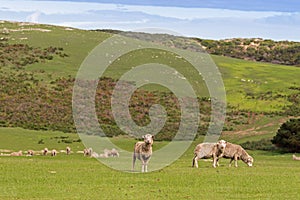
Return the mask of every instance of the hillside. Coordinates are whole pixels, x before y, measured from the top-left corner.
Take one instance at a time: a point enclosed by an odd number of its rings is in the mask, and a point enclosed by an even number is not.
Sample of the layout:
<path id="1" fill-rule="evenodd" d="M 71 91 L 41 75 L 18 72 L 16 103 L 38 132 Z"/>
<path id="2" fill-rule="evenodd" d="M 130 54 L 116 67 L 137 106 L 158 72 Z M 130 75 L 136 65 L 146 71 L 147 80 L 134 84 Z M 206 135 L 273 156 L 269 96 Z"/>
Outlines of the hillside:
<path id="1" fill-rule="evenodd" d="M 293 65 L 300 66 L 300 43 L 291 41 L 274 41 L 269 39 L 255 38 L 248 39 L 246 38 L 238 38 L 215 41 L 217 40 L 196 39 L 205 49 L 209 53 L 216 55 L 220 55 L 248 60 L 263 62 L 267 62 L 276 64 Z"/>
<path id="2" fill-rule="evenodd" d="M 165 34 L 155 34 L 139 33 L 125 32 L 114 30 L 102 30 L 98 30 L 98 31 L 124 35 L 142 40 L 154 42 L 168 46 L 173 47 L 180 48 L 192 51 L 196 51 L 201 52 L 205 51 L 211 54 L 254 61 L 265 62 L 277 64 L 300 66 L 300 42 L 288 41 L 276 41 L 268 39 L 256 38 L 236 38 L 220 40 L 214 40 L 195 38 L 190 38 L 178 36 L 174 36 Z"/>
<path id="3" fill-rule="evenodd" d="M 112 34 L 105 31 L 88 31 L 71 28 L 38 24 L 16 23 L 1 21 L 0 26 L 0 79 L 0 126 L 7 127 L 20 127 L 38 130 L 57 130 L 65 132 L 75 132 L 72 114 L 72 90 L 76 74 L 83 60 L 92 49 Z M 300 68 L 293 66 L 256 62 L 213 55 L 213 59 L 221 71 L 227 94 L 228 106 L 225 131 L 239 131 L 248 126 L 259 125 L 253 133 L 258 132 L 271 134 L 287 116 L 300 116 L 300 110 Z M 123 134 L 114 121 L 110 109 L 110 98 L 115 84 L 121 75 L 135 66 L 151 62 L 161 62 L 167 64 L 171 61 L 173 67 L 189 78 L 192 85 L 199 93 L 199 102 L 201 110 L 201 124 L 198 133 L 204 135 L 209 122 L 210 102 L 204 87 L 196 82 L 199 78 L 182 59 L 177 58 L 170 54 L 154 50 L 132 52 L 123 56 L 112 64 L 99 83 L 96 98 L 97 115 L 104 129 L 110 136 Z M 152 85 L 140 89 L 135 92 L 130 105 L 130 111 L 137 124 L 142 125 L 149 123 L 149 109 L 151 105 L 159 103 L 165 106 L 168 113 L 168 119 L 166 125 L 159 135 L 158 139 L 171 139 L 178 127 L 180 111 L 178 103 L 174 95 L 165 88 Z M 203 40 L 156 34 L 151 37 L 147 34 L 133 35 L 136 37 L 142 35 L 144 40 L 153 40 L 157 43 L 193 51 L 203 51 L 199 42 L 203 45 Z M 297 43 L 290 43 L 294 47 Z"/>

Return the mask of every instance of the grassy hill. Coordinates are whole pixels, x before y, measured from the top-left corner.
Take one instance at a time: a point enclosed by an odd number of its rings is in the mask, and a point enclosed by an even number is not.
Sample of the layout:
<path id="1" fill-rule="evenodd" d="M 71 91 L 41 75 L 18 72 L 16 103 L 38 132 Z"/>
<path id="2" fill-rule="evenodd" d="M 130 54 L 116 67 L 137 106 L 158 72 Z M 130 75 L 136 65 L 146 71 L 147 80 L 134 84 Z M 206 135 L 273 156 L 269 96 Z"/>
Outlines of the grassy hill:
<path id="1" fill-rule="evenodd" d="M 191 168 L 194 147 L 203 140 L 210 118 L 210 101 L 202 85 L 195 84 L 198 77 L 183 60 L 171 54 L 155 50 L 137 51 L 124 55 L 110 66 L 104 77 L 100 78 L 96 95 L 96 108 L 99 121 L 107 134 L 111 136 L 110 141 L 119 147 L 120 159 L 124 159 L 124 151 L 132 151 L 134 143 L 138 140 L 125 136 L 119 136 L 122 132 L 116 125 L 110 111 L 110 96 L 118 78 L 133 66 L 149 62 L 173 62 L 172 66 L 190 79 L 192 85 L 199 90 L 199 102 L 201 114 L 201 122 L 198 132 L 198 137 L 181 157 L 169 166 L 157 171 L 145 174 L 125 173 L 112 169 L 93 158 L 85 157 L 80 153 L 85 147 L 77 134 L 73 134 L 75 130 L 72 113 L 72 95 L 74 79 L 82 62 L 92 49 L 111 35 L 106 31 L 88 31 L 71 28 L 37 24 L 15 23 L 0 21 L 0 169 L 1 173 L 0 188 L 0 199 L 140 199 L 145 197 L 152 199 L 299 199 L 299 177 L 300 173 L 299 162 L 292 160 L 292 154 L 280 154 L 274 151 L 261 151 L 256 149 L 272 149 L 270 141 L 281 123 L 291 117 L 300 116 L 300 68 L 296 67 L 244 60 L 215 55 L 211 56 L 222 74 L 227 94 L 228 107 L 225 125 L 221 138 L 234 143 L 242 144 L 254 159 L 254 165 L 251 169 L 239 160 L 239 168 L 228 167 L 229 160 L 221 159 L 219 168 L 211 168 L 211 162 L 200 160 L 199 169 Z M 170 140 L 178 127 L 178 121 L 180 114 L 179 104 L 175 96 L 164 88 L 156 85 L 140 88 L 134 93 L 130 102 L 130 111 L 136 123 L 143 126 L 149 123 L 149 109 L 151 105 L 159 103 L 165 107 L 168 113 L 167 124 L 156 137 L 153 147 L 154 151 L 169 143 L 161 140 Z M 162 40 L 167 45 L 198 52 L 199 43 L 194 39 L 166 36 L 171 42 L 156 36 L 156 40 Z M 57 157 L 45 156 L 28 156 L 14 157 L 4 155 L 14 151 L 41 150 L 46 148 L 59 150 Z M 73 152 L 70 156 L 59 151 L 64 149 L 69 145 Z M 149 170 L 156 165 L 154 156 L 149 165 Z M 136 169 L 140 169 L 141 165 L 138 161 Z M 132 166 L 127 166 L 129 171 Z M 118 158 L 106 158 L 113 160 Z"/>
<path id="2" fill-rule="evenodd" d="M 58 130 L 68 132 L 74 132 L 71 103 L 72 88 L 77 71 L 84 59 L 94 47 L 112 35 L 106 31 L 88 31 L 71 28 L 37 24 L 0 22 L 1 50 L 10 56 L 0 56 L 1 65 L 0 72 L 1 84 L 0 126 L 17 126 L 30 129 L 47 130 Z M 299 116 L 300 112 L 299 106 L 300 92 L 300 68 L 293 66 L 289 66 L 243 60 L 221 56 L 213 55 L 212 58 L 221 72 L 225 86 L 228 106 L 226 122 L 224 130 L 229 131 L 238 131 L 250 126 L 261 123 L 269 124 L 272 129 L 266 133 L 272 133 L 287 116 Z M 205 86 L 197 82 L 199 77 L 184 60 L 164 52 L 152 49 L 143 51 L 137 51 L 124 55 L 119 59 L 112 63 L 105 75 L 108 79 L 103 79 L 101 83 L 104 87 L 104 92 L 99 91 L 98 100 L 107 99 L 111 93 L 111 87 L 120 76 L 134 66 L 151 62 L 160 62 L 167 65 L 171 63 L 174 68 L 186 76 L 198 93 L 202 108 L 202 130 L 198 131 L 204 134 L 209 120 L 209 102 Z M 149 85 L 140 89 L 136 94 L 137 98 L 132 103 L 132 113 L 137 122 L 144 125 L 149 122 L 148 109 L 154 102 L 163 102 L 169 109 L 170 124 L 163 134 L 171 134 L 177 126 L 178 112 L 178 107 L 174 100 L 174 96 L 165 89 L 156 85 Z M 159 34 L 149 38 L 156 43 L 194 51 L 204 51 L 195 39 L 169 36 Z M 111 114 L 104 112 L 110 108 L 110 103 L 97 104 L 101 119 L 108 121 L 107 129 L 116 134 L 121 134 L 120 130 L 117 130 Z M 151 93 L 155 94 L 154 100 L 142 98 Z M 268 122 L 277 119 L 272 124 Z M 158 100 L 165 96 L 165 100 Z M 250 133 L 256 134 L 255 130 Z M 149 40 L 148 35 L 145 40 Z"/>

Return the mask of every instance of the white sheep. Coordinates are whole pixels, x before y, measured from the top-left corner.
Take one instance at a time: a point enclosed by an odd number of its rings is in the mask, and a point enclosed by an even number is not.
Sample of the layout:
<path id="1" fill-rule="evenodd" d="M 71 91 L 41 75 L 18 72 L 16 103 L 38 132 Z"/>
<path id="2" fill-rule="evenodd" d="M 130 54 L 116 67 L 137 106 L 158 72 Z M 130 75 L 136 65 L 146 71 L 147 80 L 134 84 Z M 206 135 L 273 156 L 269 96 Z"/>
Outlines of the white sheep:
<path id="1" fill-rule="evenodd" d="M 92 148 L 85 148 L 83 152 L 84 152 L 84 156 L 92 156 L 93 151 Z"/>
<path id="2" fill-rule="evenodd" d="M 132 171 L 134 171 L 134 169 L 136 158 L 138 158 L 142 163 L 142 172 L 146 172 L 148 171 L 147 166 L 152 155 L 152 151 L 153 139 L 154 136 L 150 134 L 145 134 L 147 135 L 143 136 L 144 141 L 143 142 L 141 141 L 136 143 L 134 148 L 133 159 Z"/>
<path id="3" fill-rule="evenodd" d="M 299 160 L 300 162 L 300 157 L 298 157 L 294 154 L 293 153 L 292 159 L 295 160 Z"/>
<path id="4" fill-rule="evenodd" d="M 57 152 L 54 148 L 51 152 L 51 156 L 56 156 L 57 154 Z"/>
<path id="5" fill-rule="evenodd" d="M 68 147 L 66 147 L 66 154 L 69 155 L 70 155 L 71 151 L 71 149 L 68 145 Z"/>
<path id="6" fill-rule="evenodd" d="M 9 155 L 12 156 L 22 156 L 23 155 L 21 150 L 17 152 L 13 152 Z"/>
<path id="7" fill-rule="evenodd" d="M 33 156 L 34 155 L 34 151 L 32 150 L 28 150 L 27 152 L 27 156 Z"/>
<path id="8" fill-rule="evenodd" d="M 49 151 L 48 148 L 44 148 L 44 150 L 42 150 L 42 154 L 45 155 L 47 155 Z"/>
<path id="9" fill-rule="evenodd" d="M 201 143 L 196 146 L 194 151 L 194 155 L 193 162 L 192 166 L 198 168 L 198 160 L 204 158 L 213 158 L 213 167 L 215 168 L 218 164 L 218 159 L 222 157 L 225 149 L 226 149 L 227 142 L 223 140 L 221 140 L 216 143 Z"/>
<path id="10" fill-rule="evenodd" d="M 225 150 L 223 156 L 224 158 L 228 158 L 231 159 L 229 166 L 231 166 L 232 161 L 234 160 L 235 162 L 235 167 L 238 167 L 237 162 L 237 160 L 241 160 L 245 163 L 250 167 L 252 167 L 254 160 L 240 145 L 234 144 L 227 142 Z"/>

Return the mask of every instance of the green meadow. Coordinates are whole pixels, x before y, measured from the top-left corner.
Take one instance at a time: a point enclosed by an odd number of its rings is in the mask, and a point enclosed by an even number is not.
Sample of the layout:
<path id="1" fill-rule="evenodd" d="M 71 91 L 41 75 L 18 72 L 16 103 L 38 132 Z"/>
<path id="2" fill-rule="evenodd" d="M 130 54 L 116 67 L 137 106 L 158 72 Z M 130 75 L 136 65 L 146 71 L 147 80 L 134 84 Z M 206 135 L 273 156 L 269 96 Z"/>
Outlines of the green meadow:
<path id="1" fill-rule="evenodd" d="M 248 167 L 240 160 L 238 168 L 228 166 L 229 160 L 221 159 L 219 168 L 213 168 L 210 160 L 200 160 L 198 169 L 191 167 L 194 147 L 200 140 L 194 142 L 186 152 L 177 160 L 169 166 L 157 171 L 146 173 L 135 173 L 121 172 L 109 168 L 94 158 L 85 157 L 75 151 L 82 150 L 83 146 L 75 143 L 69 144 L 61 143 L 53 138 L 58 138 L 62 136 L 68 136 L 74 139 L 79 136 L 75 134 L 68 135 L 64 133 L 56 132 L 30 131 L 17 128 L 0 128 L 0 135 L 1 139 L 0 143 L 1 149 L 7 148 L 14 151 L 31 149 L 40 150 L 46 147 L 50 149 L 55 148 L 59 150 L 64 149 L 68 144 L 74 152 L 68 156 L 64 153 L 60 153 L 55 157 L 48 156 L 16 157 L 0 156 L 0 163 L 1 176 L 0 183 L 0 199 L 142 199 L 260 199 L 298 199 L 300 179 L 300 162 L 292 161 L 292 154 L 282 154 L 259 151 L 248 151 L 254 158 L 254 167 Z M 136 140 L 113 138 L 112 141 L 117 143 L 123 141 L 121 146 L 125 149 L 131 149 Z M 154 142 L 154 152 L 160 146 L 162 142 Z M 44 139 L 45 144 L 38 144 L 39 139 Z M 136 170 L 140 170 L 138 162 Z M 148 167 L 151 169 L 151 160 Z M 110 160 L 119 158 L 106 158 Z M 120 152 L 120 159 L 123 153 Z"/>
<path id="2" fill-rule="evenodd" d="M 183 155 L 170 165 L 162 169 L 148 173 L 132 173 L 115 170 L 108 167 L 94 158 L 84 157 L 82 153 L 76 153 L 86 148 L 77 134 L 54 131 L 31 130 L 15 127 L 0 127 L 0 195 L 0 200 L 23 199 L 156 199 L 299 199 L 300 169 L 300 162 L 292 160 L 292 154 L 283 154 L 273 151 L 246 150 L 254 157 L 254 167 L 248 167 L 239 160 L 239 168 L 228 167 L 229 160 L 221 159 L 219 168 L 213 168 L 210 160 L 200 160 L 198 169 L 192 167 L 193 150 L 197 144 L 203 141 L 203 136 L 197 138 Z M 220 71 L 225 86 L 228 109 L 230 113 L 232 130 L 227 130 L 222 133 L 221 138 L 234 143 L 241 144 L 254 141 L 258 142 L 264 139 L 270 140 L 275 134 L 280 125 L 290 117 L 284 113 L 289 106 L 297 104 L 290 99 L 299 95 L 300 75 L 299 67 L 256 62 L 212 55 L 212 59 Z M 46 48 L 50 46 L 62 48 L 67 57 L 61 57 L 54 55 L 53 59 L 30 64 L 20 69 L 16 69 L 9 65 L 0 67 L 0 75 L 27 72 L 32 72 L 33 76 L 40 81 L 38 85 L 31 87 L 55 87 L 52 82 L 62 77 L 67 78 L 75 77 L 82 62 L 96 46 L 112 35 L 101 31 L 89 31 L 48 25 L 1 22 L 0 29 L 6 29 L 10 30 L 9 34 L 2 37 L 9 37 L 8 44 L 27 44 L 31 47 L 37 47 Z M 160 50 L 147 49 L 142 51 L 136 51 L 123 55 L 112 63 L 104 75 L 114 79 L 118 79 L 133 67 L 148 63 L 161 63 L 172 67 L 185 76 L 191 84 L 199 97 L 207 96 L 207 89 L 199 73 L 187 62 L 172 53 Z M 27 156 L 15 157 L 3 155 L 15 151 L 24 151 L 30 150 L 40 151 L 46 147 L 50 149 L 64 150 L 69 145 L 73 152 L 70 156 L 60 152 L 56 157 L 36 155 L 31 157 Z M 119 147 L 120 153 L 120 158 L 106 158 L 109 159 L 123 159 L 124 151 L 131 151 L 137 140 L 124 136 L 109 138 L 112 143 Z M 164 87 L 152 84 L 143 86 L 145 90 L 164 92 L 168 90 Z M 154 152 L 169 143 L 165 141 L 155 141 L 153 146 Z M 156 164 L 154 159 L 149 162 L 149 169 Z M 141 163 L 137 161 L 136 171 L 141 170 Z M 4 100 L 10 96 L 6 95 L 0 95 L 0 101 Z M 0 107 L 0 118 L 6 115 Z M 5 122 L 0 120 L 0 125 L 5 126 Z"/>

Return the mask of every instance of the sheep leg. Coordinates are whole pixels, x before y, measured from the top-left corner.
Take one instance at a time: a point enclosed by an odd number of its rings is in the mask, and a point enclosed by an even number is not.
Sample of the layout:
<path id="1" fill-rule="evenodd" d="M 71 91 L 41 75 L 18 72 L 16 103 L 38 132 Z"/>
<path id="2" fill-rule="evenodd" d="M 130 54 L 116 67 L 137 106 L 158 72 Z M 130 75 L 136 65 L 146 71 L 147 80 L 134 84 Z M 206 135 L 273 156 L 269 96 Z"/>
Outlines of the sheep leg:
<path id="1" fill-rule="evenodd" d="M 197 164 L 196 161 L 197 155 L 195 153 L 195 155 L 192 162 L 192 167 L 194 167 L 196 163 L 196 167 L 198 168 L 198 164 L 197 166 L 198 162 Z"/>
<path id="2" fill-rule="evenodd" d="M 234 166 L 237 167 L 237 156 L 235 154 L 234 159 Z"/>
<path id="3" fill-rule="evenodd" d="M 146 162 L 142 161 L 142 172 L 145 172 L 145 163 Z"/>
<path id="4" fill-rule="evenodd" d="M 133 154 L 133 158 L 132 171 L 134 172 L 135 163 L 136 159 L 136 157 L 135 153 Z"/>
<path id="5" fill-rule="evenodd" d="M 219 166 L 219 156 L 216 161 L 216 165 Z"/>
<path id="6" fill-rule="evenodd" d="M 193 160 L 193 167 L 196 166 L 194 167 L 198 168 L 198 160 L 199 158 L 196 154 Z"/>
<path id="7" fill-rule="evenodd" d="M 213 167 L 216 168 L 217 158 L 215 154 L 213 154 Z"/>
<path id="8" fill-rule="evenodd" d="M 229 167 L 231 167 L 232 161 L 235 159 L 231 158 L 229 165 Z"/>
<path id="9" fill-rule="evenodd" d="M 147 163 L 145 163 L 144 168 L 144 172 L 148 172 L 147 167 Z"/>

